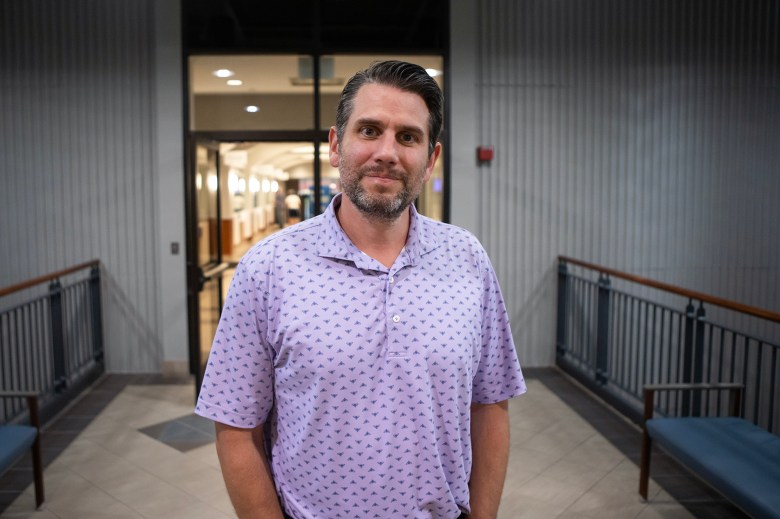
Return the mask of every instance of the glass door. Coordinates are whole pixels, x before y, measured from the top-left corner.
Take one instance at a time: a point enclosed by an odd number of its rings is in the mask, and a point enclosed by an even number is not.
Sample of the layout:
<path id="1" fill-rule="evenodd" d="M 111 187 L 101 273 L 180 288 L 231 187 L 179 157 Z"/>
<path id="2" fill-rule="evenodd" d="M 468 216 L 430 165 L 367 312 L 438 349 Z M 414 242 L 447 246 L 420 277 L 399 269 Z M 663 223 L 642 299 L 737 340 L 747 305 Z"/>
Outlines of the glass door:
<path id="1" fill-rule="evenodd" d="M 221 214 L 221 184 L 219 147 L 216 143 L 201 141 L 194 144 L 190 187 L 190 215 L 194 224 L 190 229 L 192 247 L 188 248 L 190 327 L 190 360 L 191 372 L 195 375 L 197 391 L 199 389 L 222 308 L 223 274 L 230 266 L 223 259 L 225 228 Z"/>
<path id="2" fill-rule="evenodd" d="M 189 98 L 188 127 L 191 144 L 187 180 L 187 219 L 188 299 L 190 366 L 199 388 L 234 265 L 252 244 L 273 232 L 323 212 L 341 188 L 338 170 L 330 165 L 328 155 L 328 130 L 335 122 L 337 101 L 347 79 L 376 60 L 392 58 L 415 62 L 424 67 L 439 83 L 443 84 L 443 60 L 441 56 L 340 55 L 327 56 L 290 54 L 258 55 L 230 54 L 188 56 Z M 419 212 L 435 219 L 445 219 L 444 172 L 441 157 L 431 179 L 417 201 Z"/>

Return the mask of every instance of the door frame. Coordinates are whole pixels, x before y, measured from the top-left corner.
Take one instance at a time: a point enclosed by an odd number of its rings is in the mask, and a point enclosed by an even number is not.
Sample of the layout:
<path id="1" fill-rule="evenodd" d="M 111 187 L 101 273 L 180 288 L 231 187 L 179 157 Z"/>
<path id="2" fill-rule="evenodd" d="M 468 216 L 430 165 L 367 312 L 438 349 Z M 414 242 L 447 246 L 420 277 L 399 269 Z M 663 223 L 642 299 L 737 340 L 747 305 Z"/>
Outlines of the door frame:
<path id="1" fill-rule="evenodd" d="M 314 180 L 314 211 L 316 215 L 322 212 L 321 202 L 321 167 L 320 144 L 328 142 L 328 130 L 305 130 L 301 131 L 195 131 L 188 133 L 186 148 L 185 198 L 185 217 L 187 284 L 189 372 L 195 377 L 196 396 L 199 392 L 202 381 L 201 332 L 200 290 L 203 274 L 202 270 L 198 264 L 197 209 L 197 188 L 196 184 L 197 166 L 197 149 L 199 145 L 204 145 L 217 151 L 217 175 L 220 176 L 220 158 L 219 149 L 221 144 L 240 142 L 289 142 L 312 143 L 314 147 L 313 172 Z M 221 225 L 217 225 L 218 242 L 217 263 L 222 263 Z M 221 194 L 218 190 L 217 201 L 217 216 L 219 222 L 222 218 Z"/>
<path id="2" fill-rule="evenodd" d="M 217 195 L 216 206 L 216 220 L 221 221 L 220 180 L 220 167 L 219 142 L 206 136 L 197 136 L 192 134 L 187 138 L 186 153 L 185 192 L 185 224 L 187 284 L 188 330 L 189 371 L 195 377 L 196 389 L 196 396 L 200 389 L 202 376 L 201 369 L 202 362 L 200 348 L 200 324 L 201 316 L 199 300 L 203 273 L 198 261 L 198 211 L 196 178 L 197 174 L 197 152 L 198 146 L 202 145 L 216 152 Z M 216 226 L 217 260 L 221 260 L 222 253 L 220 224 Z"/>

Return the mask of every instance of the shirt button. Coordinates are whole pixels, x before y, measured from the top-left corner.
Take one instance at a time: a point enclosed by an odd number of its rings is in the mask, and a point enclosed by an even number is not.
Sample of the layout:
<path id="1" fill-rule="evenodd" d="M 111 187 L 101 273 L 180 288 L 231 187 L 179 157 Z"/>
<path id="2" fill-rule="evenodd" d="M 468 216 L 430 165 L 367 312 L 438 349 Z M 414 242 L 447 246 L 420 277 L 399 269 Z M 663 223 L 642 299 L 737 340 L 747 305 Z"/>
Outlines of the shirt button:
<path id="1" fill-rule="evenodd" d="M 395 323 L 401 322 L 400 321 L 400 317 L 399 315 L 395 315 L 392 317 L 392 321 Z"/>
<path id="2" fill-rule="evenodd" d="M 394 283 L 394 278 L 395 277 L 391 276 L 389 278 L 389 283 L 392 283 L 390 284 Z"/>

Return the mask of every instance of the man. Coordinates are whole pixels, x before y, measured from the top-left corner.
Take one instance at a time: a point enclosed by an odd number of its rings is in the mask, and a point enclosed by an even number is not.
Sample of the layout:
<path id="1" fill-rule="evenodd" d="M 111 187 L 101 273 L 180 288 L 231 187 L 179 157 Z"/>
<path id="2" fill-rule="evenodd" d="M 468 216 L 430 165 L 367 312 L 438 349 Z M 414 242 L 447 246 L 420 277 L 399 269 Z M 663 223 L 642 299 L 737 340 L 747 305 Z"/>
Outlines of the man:
<path id="1" fill-rule="evenodd" d="M 301 199 L 299 195 L 293 189 L 289 189 L 287 195 L 284 200 L 285 205 L 287 209 L 287 224 L 296 223 L 300 221 Z"/>
<path id="2" fill-rule="evenodd" d="M 229 494 L 240 518 L 350 519 L 357 518 L 495 518 L 506 472 L 509 444 L 507 400 L 525 391 L 504 305 L 491 263 L 475 238 L 464 230 L 419 216 L 412 204 L 431 174 L 441 150 L 442 96 L 440 89 L 421 67 L 391 60 L 375 64 L 350 79 L 339 101 L 336 127 L 330 129 L 330 162 L 339 168 L 343 191 L 322 215 L 276 233 L 251 249 L 238 265 L 216 335 L 196 412 L 216 421 L 218 454 Z"/>

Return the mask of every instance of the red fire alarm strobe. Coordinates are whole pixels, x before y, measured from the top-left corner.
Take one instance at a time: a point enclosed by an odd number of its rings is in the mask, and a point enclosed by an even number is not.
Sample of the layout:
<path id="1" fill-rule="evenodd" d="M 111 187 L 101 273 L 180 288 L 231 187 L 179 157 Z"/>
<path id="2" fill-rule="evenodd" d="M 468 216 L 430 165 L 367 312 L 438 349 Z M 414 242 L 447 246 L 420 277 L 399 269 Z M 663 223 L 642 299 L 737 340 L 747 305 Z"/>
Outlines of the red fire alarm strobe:
<path id="1" fill-rule="evenodd" d="M 494 150 L 492 146 L 477 146 L 477 158 L 479 162 L 489 162 L 493 160 L 494 154 Z"/>

